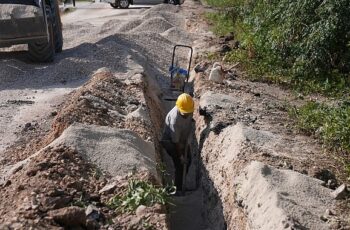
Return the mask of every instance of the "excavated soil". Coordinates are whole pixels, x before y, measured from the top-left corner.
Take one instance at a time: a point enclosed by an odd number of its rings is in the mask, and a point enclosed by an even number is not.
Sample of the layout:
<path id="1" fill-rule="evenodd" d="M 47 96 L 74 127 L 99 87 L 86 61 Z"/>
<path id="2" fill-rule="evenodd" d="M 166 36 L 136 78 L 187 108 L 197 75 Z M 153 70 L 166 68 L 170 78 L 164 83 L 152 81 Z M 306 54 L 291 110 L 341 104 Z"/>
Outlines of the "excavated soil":
<path id="1" fill-rule="evenodd" d="M 4 224 L 2 228 L 8 227 L 25 228 L 36 226 L 47 229 L 62 226 L 96 228 L 96 225 L 102 228 L 127 229 L 132 223 L 134 229 L 141 228 L 144 221 L 161 229 L 166 228 L 167 219 L 164 214 L 165 209 L 160 206 L 147 208 L 145 214 L 150 213 L 147 217 L 138 217 L 128 214 L 118 214 L 107 205 L 109 199 L 115 194 L 119 194 L 127 188 L 127 180 L 135 178 L 157 184 L 155 177 L 148 173 L 140 171 L 134 175 L 123 174 L 126 176 L 112 177 L 99 173 L 101 170 L 84 159 L 82 154 L 68 146 L 60 144 L 51 146 L 41 150 L 32 157 L 29 163 L 15 169 L 13 174 L 4 181 L 1 200 L 1 217 L 0 221 Z M 51 132 L 42 138 L 42 145 L 37 145 L 34 149 L 27 148 L 27 153 L 32 154 L 58 137 L 68 127 L 75 122 L 90 125 L 107 126 L 113 128 L 132 130 L 145 140 L 153 140 L 153 132 L 150 121 L 145 111 L 146 116 L 139 116 L 140 108 L 148 112 L 143 95 L 144 86 L 142 74 L 135 74 L 136 78 L 131 77 L 127 80 L 121 80 L 106 69 L 102 69 L 95 74 L 90 81 L 71 95 L 70 99 L 63 104 L 53 123 Z M 57 209 L 62 209 L 64 214 L 69 206 L 78 206 L 85 207 L 90 204 L 94 204 L 100 211 L 99 218 L 87 221 L 84 213 L 82 220 L 75 225 L 67 220 L 57 220 Z M 99 194 L 100 190 L 107 184 L 117 180 L 116 192 L 108 194 Z M 74 215 L 80 215 L 85 209 L 74 210 Z M 7 154 L 22 154 L 19 150 Z M 18 158 L 26 157 L 23 155 Z"/>
<path id="2" fill-rule="evenodd" d="M 145 100 L 143 97 L 143 85 L 126 84 L 109 72 L 103 72 L 96 75 L 80 89 L 71 94 L 66 101 L 61 105 L 63 109 L 58 112 L 53 112 L 54 118 L 52 124 L 52 128 L 45 138 L 39 138 L 43 134 L 33 126 L 30 130 L 24 128 L 22 132 L 26 135 L 26 140 L 32 140 L 28 142 L 20 141 L 18 148 L 12 148 L 6 151 L 4 160 L 8 163 L 14 163 L 26 158 L 50 143 L 59 136 L 70 125 L 75 122 L 120 128 L 130 129 L 140 134 L 145 140 L 150 139 L 152 135 L 151 130 L 145 120 L 132 117 L 127 117 L 127 114 L 135 111 L 139 108 L 145 107 Z"/>

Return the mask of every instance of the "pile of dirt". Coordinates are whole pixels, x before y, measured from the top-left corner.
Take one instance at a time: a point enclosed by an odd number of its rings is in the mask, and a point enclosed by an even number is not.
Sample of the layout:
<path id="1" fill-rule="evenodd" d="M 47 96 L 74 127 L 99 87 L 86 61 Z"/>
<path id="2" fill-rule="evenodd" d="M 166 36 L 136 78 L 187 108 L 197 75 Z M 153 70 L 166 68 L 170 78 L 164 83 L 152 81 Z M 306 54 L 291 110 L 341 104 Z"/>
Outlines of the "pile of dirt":
<path id="1" fill-rule="evenodd" d="M 53 142 L 50 146 L 56 146 L 63 145 L 68 146 L 83 155 L 85 160 L 98 166 L 103 171 L 113 176 L 119 176 L 127 174 L 134 171 L 139 172 L 146 171 L 151 174 L 154 178 L 158 178 L 157 171 L 156 155 L 153 143 L 151 142 L 146 142 L 134 132 L 129 130 L 112 128 L 104 126 L 88 125 L 78 123 L 74 123 L 65 130 L 60 137 Z"/>
<path id="2" fill-rule="evenodd" d="M 66 128 L 75 122 L 98 125 L 103 126 L 107 126 L 124 129 L 129 129 L 139 134 L 145 140 L 152 140 L 152 132 L 151 123 L 143 118 L 128 116 L 127 115 L 141 108 L 146 108 L 145 99 L 143 95 L 144 85 L 142 82 L 142 75 L 137 75 L 139 79 L 132 80 L 126 83 L 121 81 L 110 72 L 101 70 L 103 71 L 98 71 L 93 76 L 91 80 L 78 90 L 72 93 L 63 105 L 61 105 L 61 110 L 53 114 L 55 118 L 52 123 L 52 127 L 48 133 L 40 130 L 24 131 L 26 139 L 30 143 L 25 143 L 19 142 L 16 148 L 11 148 L 5 151 L 3 161 L 9 163 L 13 163 L 24 159 L 47 145 L 60 136 Z M 39 137 L 45 135 L 44 139 Z"/>
<path id="3" fill-rule="evenodd" d="M 121 194 L 127 187 L 128 181 L 131 177 L 149 182 L 153 184 L 159 184 L 156 169 L 156 160 L 153 144 L 145 141 L 153 141 L 155 136 L 144 95 L 145 85 L 143 74 L 137 73 L 129 73 L 121 77 L 114 76 L 107 68 L 102 68 L 94 74 L 89 82 L 71 94 L 69 99 L 63 104 L 55 116 L 51 131 L 45 136 L 39 136 L 39 145 L 35 139 L 27 147 L 26 152 L 30 157 L 8 169 L 1 188 L 1 217 L 0 222 L 4 223 L 2 227 L 27 228 L 34 226 L 53 229 L 60 226 L 67 227 L 80 227 L 92 229 L 101 228 L 125 229 L 127 228 L 140 229 L 146 224 L 162 229 L 167 229 L 167 222 L 164 207 L 157 205 L 153 207 L 148 207 L 141 213 L 119 213 L 109 207 L 108 202 L 115 194 Z M 10 149 L 8 157 L 17 156 L 23 158 L 22 149 Z M 100 191 L 106 184 L 116 183 L 112 190 L 106 193 Z M 92 209 L 93 215 L 88 214 Z"/>
<path id="4" fill-rule="evenodd" d="M 169 29 L 162 33 L 161 34 L 161 35 L 174 43 L 183 44 L 191 44 L 192 42 L 192 38 L 187 32 L 183 30 L 178 28 L 179 27 L 173 27 Z"/>
<path id="5" fill-rule="evenodd" d="M 139 25 L 130 31 L 129 32 L 129 33 L 142 32 L 148 32 L 161 33 L 173 27 L 175 25 L 173 25 L 162 17 L 154 17 L 144 21 Z"/>
<path id="6" fill-rule="evenodd" d="M 62 131 L 75 122 L 104 126 L 108 126 L 123 129 L 129 129 L 136 132 L 145 140 L 151 140 L 153 135 L 151 125 L 149 121 L 132 117 L 128 119 L 127 115 L 137 110 L 138 109 L 146 106 L 143 94 L 144 87 L 142 78 L 144 77 L 140 74 L 134 82 L 123 82 L 116 77 L 111 73 L 102 71 L 95 74 L 89 82 L 80 89 L 76 91 L 66 103 L 64 103 L 63 108 L 56 117 L 53 123 L 53 128 L 52 139 L 54 139 L 61 135 Z"/>
<path id="7" fill-rule="evenodd" d="M 288 170 L 279 170 L 259 162 L 253 160 L 245 169 L 241 174 L 241 178 L 236 182 L 237 194 L 237 198 L 246 211 L 250 221 L 250 227 L 254 229 L 260 228 L 269 229 L 281 229 L 291 227 L 291 229 L 304 227 L 308 229 L 330 229 L 325 221 L 332 218 L 329 210 L 334 206 L 335 201 L 331 196 L 331 190 L 322 186 L 322 181 L 299 173 Z M 258 209 L 255 205 L 258 204 Z"/>
<path id="8" fill-rule="evenodd" d="M 120 27 L 119 29 L 118 27 L 118 32 L 125 33 L 131 30 L 132 30 L 137 27 L 144 22 L 142 21 L 144 20 L 138 19 L 136 20 L 134 20 L 123 23 Z M 110 22 L 109 22 L 105 24 L 101 27 L 104 28 L 105 28 L 109 26 Z M 113 28 L 115 28 L 114 26 Z"/>
<path id="9" fill-rule="evenodd" d="M 145 11 L 142 18 L 145 20 L 148 19 L 156 17 L 160 17 L 164 18 L 164 19 L 177 27 L 182 28 L 184 27 L 186 18 L 178 11 L 181 10 L 176 7 L 175 12 L 172 10 L 174 7 L 175 6 L 170 6 L 168 5 L 164 11 L 158 11 L 158 12 L 153 9 L 151 9 L 147 11 Z"/>
<path id="10" fill-rule="evenodd" d="M 166 222 L 163 208 L 157 205 L 149 208 L 140 216 L 133 214 L 121 214 L 109 207 L 108 202 L 115 194 L 122 194 L 127 188 L 129 179 L 138 179 L 155 183 L 154 179 L 147 173 L 139 173 L 132 176 L 117 177 L 111 178 L 101 173 L 98 168 L 86 162 L 79 153 L 65 146 L 61 146 L 49 147 L 43 150 L 34 157 L 29 164 L 25 166 L 10 178 L 5 187 L 1 189 L 0 205 L 1 207 L 0 215 L 1 229 L 27 229 L 31 228 L 56 229 L 61 229 L 60 227 L 70 228 L 105 229 L 109 228 L 118 229 L 125 229 L 129 227 L 133 224 L 133 229 L 141 229 L 143 221 L 163 229 Z M 113 183 L 114 187 L 106 191 L 106 186 Z"/>

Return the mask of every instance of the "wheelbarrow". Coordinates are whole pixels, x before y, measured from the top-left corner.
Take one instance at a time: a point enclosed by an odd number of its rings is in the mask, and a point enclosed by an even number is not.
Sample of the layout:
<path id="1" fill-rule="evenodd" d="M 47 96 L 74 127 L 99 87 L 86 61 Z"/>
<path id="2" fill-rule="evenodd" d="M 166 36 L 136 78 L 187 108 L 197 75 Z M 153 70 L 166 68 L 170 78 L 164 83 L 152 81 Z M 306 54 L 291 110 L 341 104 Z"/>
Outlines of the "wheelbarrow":
<path id="1" fill-rule="evenodd" d="M 185 90 L 185 87 L 188 82 L 193 53 L 193 48 L 189 46 L 183 45 L 175 45 L 173 49 L 172 60 L 172 61 L 171 65 L 169 69 L 170 75 L 170 89 L 173 91 L 181 92 L 182 94 Z M 183 68 L 182 69 L 176 61 L 175 62 L 176 56 L 176 52 L 178 48 L 182 48 L 189 49 L 190 53 L 190 55 L 188 59 L 188 64 L 187 69 Z"/>

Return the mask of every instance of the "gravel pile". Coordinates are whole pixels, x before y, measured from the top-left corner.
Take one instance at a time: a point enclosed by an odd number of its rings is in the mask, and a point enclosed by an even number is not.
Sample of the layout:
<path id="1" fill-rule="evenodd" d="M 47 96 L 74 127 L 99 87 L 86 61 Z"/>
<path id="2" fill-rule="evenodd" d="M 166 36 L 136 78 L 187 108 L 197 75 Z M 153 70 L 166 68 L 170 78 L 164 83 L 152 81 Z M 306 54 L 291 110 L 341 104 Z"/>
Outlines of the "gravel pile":
<path id="1" fill-rule="evenodd" d="M 158 5 L 157 5 L 144 12 L 145 15 L 154 13 L 158 15 L 164 13 L 164 12 L 168 13 L 172 13 L 174 14 L 179 13 L 181 8 L 177 6 L 169 4 L 160 4 Z"/>
<path id="2" fill-rule="evenodd" d="M 169 40 L 174 43 L 187 45 L 191 45 L 193 41 L 193 40 L 189 34 L 185 31 L 177 27 L 173 27 L 162 33 L 161 34 L 161 35 Z"/>
<path id="3" fill-rule="evenodd" d="M 96 165 L 101 169 L 113 176 L 123 176 L 136 169 L 139 172 L 148 171 L 157 179 L 156 164 L 156 157 L 153 143 L 144 141 L 138 134 L 130 130 L 124 129 L 119 129 L 103 126 L 89 125 L 77 123 L 74 123 L 65 130 L 60 137 L 53 142 L 52 145 L 57 146 L 63 145 L 68 146 L 82 154 L 84 158 Z"/>
<path id="4" fill-rule="evenodd" d="M 182 16 L 176 13 L 168 12 L 156 12 L 152 11 L 150 12 L 146 12 L 142 18 L 145 20 L 148 19 L 156 17 L 161 17 L 175 25 L 175 26 L 180 27 L 184 26 L 185 22 L 185 18 Z"/>
<path id="5" fill-rule="evenodd" d="M 143 23 L 143 20 L 137 19 L 138 20 L 129 21 L 125 23 L 117 30 L 116 30 L 117 32 L 121 33 L 130 32 L 128 31 L 132 30 L 138 26 L 142 23 Z M 110 23 L 106 23 L 103 27 L 110 25 L 108 24 Z M 113 29 L 115 30 L 116 28 L 114 27 Z"/>
<path id="6" fill-rule="evenodd" d="M 146 20 L 141 24 L 130 31 L 128 32 L 131 33 L 146 32 L 161 33 L 175 26 L 163 18 L 161 17 L 155 17 Z"/>
<path id="7" fill-rule="evenodd" d="M 1 4 L 0 13 L 0 20 L 18 19 L 21 18 L 28 18 L 37 17 L 38 15 L 42 15 L 42 12 L 40 8 L 33 6 L 24 5 L 10 4 Z"/>
<path id="8" fill-rule="evenodd" d="M 101 32 L 100 30 L 99 34 L 105 34 L 111 31 L 120 31 L 122 27 L 126 25 L 124 21 L 119 19 L 114 19 L 104 23 L 101 27 Z M 126 28 L 122 30 L 126 30 L 128 28 Z"/>

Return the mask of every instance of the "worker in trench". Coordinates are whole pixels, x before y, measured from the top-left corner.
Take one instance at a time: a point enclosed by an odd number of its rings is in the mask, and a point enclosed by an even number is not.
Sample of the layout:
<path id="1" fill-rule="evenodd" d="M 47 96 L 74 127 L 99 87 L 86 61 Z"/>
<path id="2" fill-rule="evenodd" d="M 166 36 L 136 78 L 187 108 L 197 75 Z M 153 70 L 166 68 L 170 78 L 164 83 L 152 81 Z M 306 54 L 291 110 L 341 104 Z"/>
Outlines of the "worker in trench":
<path id="1" fill-rule="evenodd" d="M 187 171 L 189 166 L 191 157 L 190 150 L 190 145 L 189 140 L 191 136 L 193 120 L 194 102 L 192 98 L 189 94 L 183 93 L 177 99 L 175 107 L 167 114 L 165 121 L 165 125 L 163 135 L 161 140 L 161 144 L 170 156 L 172 157 L 175 169 L 175 185 L 178 192 L 182 191 L 183 181 L 184 166 L 186 163 L 187 167 L 186 169 Z M 185 150 L 187 147 L 187 159 L 185 159 Z"/>

